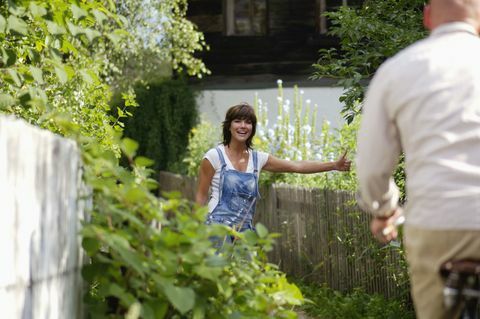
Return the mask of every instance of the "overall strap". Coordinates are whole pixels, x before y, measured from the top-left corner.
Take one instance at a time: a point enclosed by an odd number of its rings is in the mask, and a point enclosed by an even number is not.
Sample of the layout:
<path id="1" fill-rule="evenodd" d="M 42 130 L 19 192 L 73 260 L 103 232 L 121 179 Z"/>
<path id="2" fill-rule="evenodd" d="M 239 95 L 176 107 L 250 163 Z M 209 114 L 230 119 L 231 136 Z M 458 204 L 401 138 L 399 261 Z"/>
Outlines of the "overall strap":
<path id="1" fill-rule="evenodd" d="M 255 150 L 254 149 L 252 153 L 253 155 L 253 162 L 254 174 L 258 175 L 258 164 L 257 151 Z"/>
<path id="2" fill-rule="evenodd" d="M 219 148 L 217 145 L 216 150 L 219 156 L 220 161 L 221 161 L 222 168 L 223 170 L 226 166 L 226 162 L 221 150 L 220 151 L 220 146 Z"/>

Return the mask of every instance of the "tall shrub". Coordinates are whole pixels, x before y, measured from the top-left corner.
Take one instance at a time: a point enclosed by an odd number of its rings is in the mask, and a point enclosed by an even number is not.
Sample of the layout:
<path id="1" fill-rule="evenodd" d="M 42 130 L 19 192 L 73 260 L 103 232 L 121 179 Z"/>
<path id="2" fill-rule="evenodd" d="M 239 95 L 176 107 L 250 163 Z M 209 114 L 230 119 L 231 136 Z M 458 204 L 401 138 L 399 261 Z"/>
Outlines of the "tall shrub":
<path id="1" fill-rule="evenodd" d="M 198 115 L 194 92 L 188 86 L 184 80 L 165 80 L 161 82 L 144 84 L 140 83 L 135 86 L 136 99 L 139 106 L 133 113 L 132 117 L 126 118 L 125 134 L 139 142 L 138 154 L 151 158 L 155 161 L 153 168 L 157 170 L 179 170 L 180 161 L 184 154 L 188 143 L 188 134 L 196 123 Z"/>
<path id="2" fill-rule="evenodd" d="M 311 78 L 318 79 L 324 77 L 338 79 L 337 85 L 345 88 L 344 94 L 340 97 L 340 101 L 344 103 L 343 114 L 348 122 L 352 121 L 355 116 L 360 113 L 367 83 L 382 62 L 413 42 L 425 36 L 426 32 L 422 24 L 422 8 L 425 1 L 421 0 L 366 0 L 361 8 L 343 6 L 337 11 L 325 13 L 332 23 L 328 33 L 340 39 L 340 48 L 324 49 L 319 51 L 319 60 L 314 64 L 315 72 Z"/>

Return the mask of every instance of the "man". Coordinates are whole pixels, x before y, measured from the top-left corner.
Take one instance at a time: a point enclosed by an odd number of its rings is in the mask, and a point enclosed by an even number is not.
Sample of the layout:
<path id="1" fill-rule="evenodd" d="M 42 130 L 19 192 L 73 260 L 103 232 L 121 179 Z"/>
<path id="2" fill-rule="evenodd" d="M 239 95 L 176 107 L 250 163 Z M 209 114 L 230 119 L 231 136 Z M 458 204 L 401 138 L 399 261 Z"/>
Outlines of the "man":
<path id="1" fill-rule="evenodd" d="M 358 138 L 357 170 L 360 188 L 360 205 L 374 215 L 371 225 L 371 231 L 381 242 L 388 242 L 397 236 L 396 229 L 386 235 L 381 232 L 392 225 L 401 212 L 398 206 L 398 190 L 391 176 L 401 151 L 405 152 L 407 201 L 405 209 L 406 224 L 404 229 L 406 254 L 411 278 L 412 294 L 418 319 L 454 318 L 458 310 L 449 313 L 443 303 L 443 282 L 439 274 L 440 265 L 447 260 L 471 258 L 480 260 L 480 18 L 480 0 L 431 0 L 424 10 L 424 24 L 431 32 L 430 36 L 403 50 L 381 66 L 370 84 L 365 101 L 364 112 Z"/>

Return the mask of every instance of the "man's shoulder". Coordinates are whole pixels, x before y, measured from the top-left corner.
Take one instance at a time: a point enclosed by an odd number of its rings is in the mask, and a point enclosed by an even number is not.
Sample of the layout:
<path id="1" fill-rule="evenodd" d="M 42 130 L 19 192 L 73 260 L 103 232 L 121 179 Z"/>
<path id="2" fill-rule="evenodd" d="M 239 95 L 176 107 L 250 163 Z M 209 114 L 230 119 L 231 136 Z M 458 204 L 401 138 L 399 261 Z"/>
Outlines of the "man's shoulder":
<path id="1" fill-rule="evenodd" d="M 380 69 L 387 73 L 392 72 L 392 71 L 397 73 L 402 70 L 408 70 L 405 67 L 418 60 L 421 60 L 424 55 L 422 54 L 428 47 L 428 38 L 414 42 L 413 44 L 412 44 L 400 50 L 396 54 L 389 58 L 381 65 Z"/>

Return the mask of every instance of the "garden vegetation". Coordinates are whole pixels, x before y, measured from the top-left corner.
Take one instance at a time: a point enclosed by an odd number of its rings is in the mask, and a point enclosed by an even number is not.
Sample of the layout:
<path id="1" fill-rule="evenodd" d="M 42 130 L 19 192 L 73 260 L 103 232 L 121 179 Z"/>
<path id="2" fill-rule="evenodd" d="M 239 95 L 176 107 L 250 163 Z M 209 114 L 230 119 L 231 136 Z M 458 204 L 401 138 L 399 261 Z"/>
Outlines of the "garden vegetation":
<path id="1" fill-rule="evenodd" d="M 90 219 L 82 229 L 83 247 L 89 258 L 82 272 L 88 287 L 85 297 L 87 317 L 93 318 L 295 318 L 293 307 L 302 303 L 302 295 L 294 284 L 289 283 L 282 272 L 266 262 L 265 252 L 271 249 L 273 235 L 259 224 L 257 233 L 235 234 L 243 239 L 238 244 L 218 255 L 211 246 L 210 236 L 223 236 L 232 231 L 225 227 L 206 227 L 203 223 L 206 211 L 172 195 L 164 201 L 155 196 L 156 181 L 151 178 L 151 159 L 136 155 L 138 143 L 131 139 L 122 137 L 121 117 L 127 117 L 137 105 L 132 91 L 124 93 L 125 105 L 115 113 L 109 104 L 115 79 L 121 79 L 125 65 L 123 57 L 127 47 L 132 53 L 143 54 L 130 44 L 136 44 L 130 23 L 138 12 L 130 10 L 141 2 L 52 0 L 48 1 L 9 1 L 0 3 L 0 113 L 22 118 L 32 124 L 77 141 L 83 160 L 83 178 L 91 193 L 83 194 L 91 200 Z M 191 55 L 201 46 L 201 37 L 193 25 L 183 18 L 186 8 L 186 0 L 163 1 L 156 9 L 163 12 L 167 26 L 161 31 L 165 44 L 161 48 L 167 64 L 171 64 L 174 70 L 182 67 L 192 74 L 202 74 L 202 64 Z M 120 156 L 127 158 L 128 168 L 119 165 Z"/>

